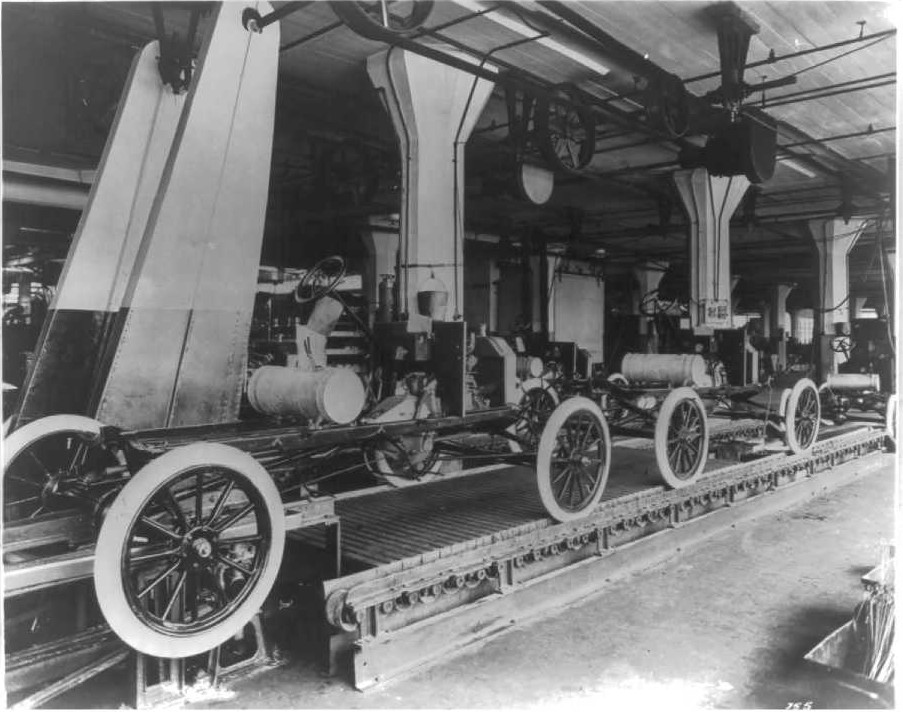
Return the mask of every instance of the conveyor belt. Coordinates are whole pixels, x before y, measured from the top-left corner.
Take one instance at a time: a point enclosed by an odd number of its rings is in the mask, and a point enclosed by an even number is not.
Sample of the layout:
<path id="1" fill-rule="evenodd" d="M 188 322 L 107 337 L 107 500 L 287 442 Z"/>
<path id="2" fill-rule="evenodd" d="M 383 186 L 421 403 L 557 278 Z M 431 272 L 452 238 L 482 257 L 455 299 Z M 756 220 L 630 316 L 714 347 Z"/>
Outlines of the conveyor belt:
<path id="1" fill-rule="evenodd" d="M 733 523 L 800 501 L 869 470 L 886 440 L 883 430 L 853 424 L 827 428 L 810 454 L 775 453 L 747 462 L 709 461 L 706 473 L 693 484 L 673 491 L 655 483 L 654 452 L 613 446 L 611 475 L 604 498 L 595 511 L 575 522 L 557 523 L 545 516 L 530 468 L 512 467 L 405 489 L 360 495 L 335 502 L 343 528 L 343 559 L 357 569 L 321 584 L 326 618 L 336 631 L 328 644 L 331 670 L 349 653 L 353 662 L 353 683 L 360 690 L 437 659 L 459 647 L 497 632 L 528 616 L 557 608 L 597 589 L 616 569 L 629 571 Z M 315 546 L 319 543 L 311 529 L 291 535 Z M 863 458 L 861 466 L 845 461 Z"/>
<path id="2" fill-rule="evenodd" d="M 365 494 L 336 502 L 336 512 L 342 523 L 342 559 L 356 567 L 375 567 L 466 542 L 475 545 L 491 542 L 502 531 L 507 536 L 532 530 L 547 517 L 538 495 L 534 471 L 526 467 L 506 467 L 498 470 L 412 487 Z M 626 503 L 633 498 L 663 491 L 650 441 L 645 439 L 615 439 L 612 449 L 612 467 L 602 503 L 617 501 Z M 755 429 L 758 421 L 713 419 L 712 431 L 724 434 Z M 709 460 L 700 482 L 736 462 L 714 458 Z M 292 536 L 322 547 L 322 534 L 314 530 L 300 530 Z M 826 428 L 821 439 L 852 431 L 862 426 L 853 424 L 841 427 Z"/>

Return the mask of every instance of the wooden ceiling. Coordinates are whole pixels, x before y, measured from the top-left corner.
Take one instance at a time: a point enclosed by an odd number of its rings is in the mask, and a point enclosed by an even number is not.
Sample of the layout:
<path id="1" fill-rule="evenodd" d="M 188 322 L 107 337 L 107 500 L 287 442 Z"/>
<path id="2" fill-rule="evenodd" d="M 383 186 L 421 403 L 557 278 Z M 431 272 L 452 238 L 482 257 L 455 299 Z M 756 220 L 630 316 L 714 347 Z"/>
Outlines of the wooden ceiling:
<path id="1" fill-rule="evenodd" d="M 552 200 L 538 207 L 514 195 L 504 91 L 498 86 L 468 145 L 466 223 L 473 231 L 565 241 L 584 246 L 588 253 L 604 248 L 609 263 L 627 266 L 648 257 L 669 258 L 679 272 L 686 263 L 685 219 L 671 181 L 681 143 L 703 144 L 705 136 L 688 136 L 679 141 L 648 135 L 635 90 L 636 80 L 624 48 L 683 80 L 685 88 L 699 98 L 720 85 L 717 31 L 710 2 L 572 1 L 567 7 L 617 42 L 602 43 L 554 15 L 548 2 L 480 3 L 484 14 L 474 15 L 475 0 L 438 0 L 426 26 L 441 29 L 442 38 L 471 49 L 477 58 L 520 39 L 520 45 L 494 52 L 490 60 L 542 87 L 572 83 L 598 102 L 596 154 L 584 172 L 558 174 Z M 760 30 L 751 38 L 745 80 L 749 85 L 793 75 L 797 83 L 751 95 L 747 101 L 778 121 L 778 163 L 773 178 L 757 187 L 754 209 L 738 210 L 732 235 L 734 269 L 757 287 L 784 280 L 812 286 L 813 248 L 806 230 L 807 220 L 837 215 L 845 201 L 850 213 L 874 218 L 857 251 L 870 255 L 879 217 L 889 204 L 896 151 L 896 40 L 890 15 L 892 4 L 873 2 L 806 2 L 736 2 Z M 297 191 L 318 178 L 311 161 L 313 140 L 366 145 L 380 187 L 369 200 L 343 212 L 346 219 L 397 211 L 394 173 L 398 168 L 392 129 L 365 73 L 364 60 L 387 45 L 362 38 L 340 23 L 328 2 L 305 3 L 280 21 L 281 41 L 279 103 L 273 177 L 274 191 Z M 148 3 L 4 3 L 4 77 L 9 70 L 8 28 L 15 23 L 42 21 L 136 48 L 156 34 Z M 552 39 L 576 50 L 568 55 L 524 36 L 496 19 L 500 14 L 546 29 Z M 184 4 L 166 4 L 167 27 L 183 29 L 188 24 Z M 318 214 L 308 204 L 293 221 L 342 219 L 342 210 Z M 447 50 L 437 37 L 425 34 L 413 41 Z M 893 231 L 885 221 L 881 239 L 893 242 Z M 600 64 L 611 70 L 603 76 L 596 69 Z M 635 124 L 624 124 L 623 116 L 634 117 Z M 4 145 L 9 150 L 11 141 L 5 129 Z M 15 108 L 5 102 L 4 117 Z"/>

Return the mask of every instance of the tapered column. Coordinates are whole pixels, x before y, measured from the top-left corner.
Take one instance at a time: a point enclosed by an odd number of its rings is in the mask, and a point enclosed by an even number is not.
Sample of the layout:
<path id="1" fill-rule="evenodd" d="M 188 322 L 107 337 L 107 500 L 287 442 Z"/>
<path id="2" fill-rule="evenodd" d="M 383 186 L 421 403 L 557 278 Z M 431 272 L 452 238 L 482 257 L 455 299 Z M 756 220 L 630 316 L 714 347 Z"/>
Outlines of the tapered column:
<path id="1" fill-rule="evenodd" d="M 788 334 L 785 325 L 785 319 L 787 298 L 796 286 L 795 284 L 777 284 L 770 289 L 770 335 L 774 340 L 777 359 L 776 367 L 780 370 L 786 369 L 787 359 L 786 346 Z"/>
<path id="2" fill-rule="evenodd" d="M 367 59 L 367 69 L 372 83 L 381 92 L 395 128 L 401 153 L 402 176 L 399 289 L 401 313 L 411 315 L 417 312 L 417 294 L 426 281 L 435 277 L 449 293 L 445 319 L 460 318 L 463 313 L 463 252 L 464 146 L 492 91 L 493 83 L 462 71 L 398 48 L 391 48 Z"/>
<path id="3" fill-rule="evenodd" d="M 269 185 L 279 45 L 279 24 L 268 25 L 260 34 L 245 29 L 242 22 L 245 3 L 219 3 L 214 11 L 212 30 L 203 49 L 173 145 L 116 322 L 117 343 L 97 410 L 99 420 L 122 427 L 138 429 L 223 422 L 237 418 L 247 361 L 247 345 L 255 295 Z M 262 16 L 272 10 L 266 2 L 253 3 Z"/>
<path id="4" fill-rule="evenodd" d="M 689 244 L 690 262 L 690 318 L 692 327 L 727 328 L 731 326 L 730 219 L 749 185 L 749 180 L 742 176 L 722 177 L 711 176 L 705 168 L 676 171 L 673 176 L 690 224 Z"/>
<path id="5" fill-rule="evenodd" d="M 99 366 L 129 279 L 185 102 L 185 94 L 178 95 L 162 83 L 157 66 L 160 46 L 155 42 L 148 44 L 134 59 L 86 206 L 78 226 L 50 308 L 35 350 L 36 359 L 23 387 L 16 420 L 19 425 L 42 416 L 61 413 L 89 414 L 90 391 L 103 381 L 106 372 Z"/>
<path id="6" fill-rule="evenodd" d="M 817 279 L 819 287 L 816 301 L 814 337 L 818 345 L 818 357 L 815 370 L 820 381 L 835 371 L 837 367 L 844 359 L 843 355 L 832 350 L 832 339 L 838 334 L 849 333 L 850 317 L 848 255 L 862 231 L 866 220 L 857 219 L 846 222 L 841 219 L 809 221 L 808 226 L 818 254 Z"/>
<path id="7" fill-rule="evenodd" d="M 770 305 L 771 331 L 772 335 L 778 335 L 780 331 L 785 331 L 785 318 L 787 298 L 791 292 L 795 289 L 796 285 L 781 283 L 773 286 L 770 291 Z"/>

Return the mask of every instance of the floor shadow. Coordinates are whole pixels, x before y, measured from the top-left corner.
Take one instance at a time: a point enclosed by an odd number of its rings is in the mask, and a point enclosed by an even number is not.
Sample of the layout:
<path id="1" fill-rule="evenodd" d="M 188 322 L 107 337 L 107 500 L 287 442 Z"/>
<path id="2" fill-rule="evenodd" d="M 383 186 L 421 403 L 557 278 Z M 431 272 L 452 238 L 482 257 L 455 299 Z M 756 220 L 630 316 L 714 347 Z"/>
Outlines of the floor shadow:
<path id="1" fill-rule="evenodd" d="M 827 670 L 806 661 L 804 656 L 828 635 L 851 619 L 852 611 L 838 608 L 807 608 L 790 612 L 787 616 L 775 622 L 767 637 L 770 645 L 758 649 L 751 663 L 751 676 L 753 682 L 749 693 L 739 706 L 760 709 L 884 709 L 886 704 L 845 685 Z"/>

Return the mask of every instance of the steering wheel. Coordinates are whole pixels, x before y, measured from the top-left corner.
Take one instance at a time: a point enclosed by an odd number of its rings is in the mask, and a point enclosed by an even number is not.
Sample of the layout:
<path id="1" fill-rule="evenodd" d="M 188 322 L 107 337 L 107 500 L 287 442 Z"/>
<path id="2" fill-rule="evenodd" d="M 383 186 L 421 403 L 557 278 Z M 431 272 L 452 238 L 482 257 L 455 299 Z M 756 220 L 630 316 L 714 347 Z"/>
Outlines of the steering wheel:
<path id="1" fill-rule="evenodd" d="M 848 356 L 852 348 L 852 340 L 850 336 L 843 336 L 839 337 L 834 337 L 831 342 L 831 348 L 833 352 L 843 354 Z"/>
<path id="2" fill-rule="evenodd" d="M 303 304 L 314 301 L 332 292 L 343 278 L 346 272 L 346 264 L 342 256 L 334 255 L 317 262 L 303 277 L 295 289 L 294 296 L 296 303 Z"/>

